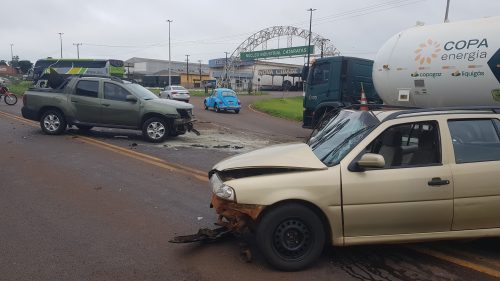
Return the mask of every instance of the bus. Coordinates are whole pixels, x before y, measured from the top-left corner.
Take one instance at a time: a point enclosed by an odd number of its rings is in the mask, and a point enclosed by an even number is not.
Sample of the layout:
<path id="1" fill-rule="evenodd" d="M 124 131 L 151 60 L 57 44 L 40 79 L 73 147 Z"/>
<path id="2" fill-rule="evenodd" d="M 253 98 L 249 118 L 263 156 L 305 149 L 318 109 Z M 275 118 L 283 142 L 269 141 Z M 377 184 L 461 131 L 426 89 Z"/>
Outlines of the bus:
<path id="1" fill-rule="evenodd" d="M 48 78 L 51 70 L 56 72 L 61 75 L 65 76 L 78 75 L 92 75 L 113 76 L 122 78 L 125 73 L 124 63 L 122 60 L 108 59 L 58 59 L 49 58 L 38 60 L 35 64 L 32 73 L 33 84 L 37 87 L 46 87 Z"/>

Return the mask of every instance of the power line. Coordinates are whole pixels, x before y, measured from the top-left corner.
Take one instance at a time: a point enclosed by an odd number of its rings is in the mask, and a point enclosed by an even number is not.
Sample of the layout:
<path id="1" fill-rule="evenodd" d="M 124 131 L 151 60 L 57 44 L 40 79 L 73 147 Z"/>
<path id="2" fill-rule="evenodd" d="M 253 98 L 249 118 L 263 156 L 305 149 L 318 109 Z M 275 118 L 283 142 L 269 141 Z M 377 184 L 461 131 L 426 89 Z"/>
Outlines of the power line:
<path id="1" fill-rule="evenodd" d="M 381 3 L 375 4 L 326 16 L 315 19 L 313 26 L 315 26 L 335 21 L 351 18 L 362 16 L 373 13 L 380 12 L 404 6 L 415 4 L 421 2 L 428 1 L 426 0 L 394 0 Z M 182 46 L 196 44 L 216 45 L 221 44 L 238 44 L 239 42 L 232 41 L 231 39 L 242 38 L 247 38 L 249 33 L 246 32 L 237 34 L 193 40 L 179 41 L 173 43 L 174 46 Z M 162 42 L 158 43 L 154 43 L 143 45 L 116 45 L 106 44 L 82 43 L 82 44 L 95 47 L 118 48 L 132 48 L 137 49 L 131 52 L 135 52 L 148 49 L 150 48 L 163 47 L 169 43 Z M 288 24 L 293 26 L 304 23 L 309 21 L 302 21 Z"/>

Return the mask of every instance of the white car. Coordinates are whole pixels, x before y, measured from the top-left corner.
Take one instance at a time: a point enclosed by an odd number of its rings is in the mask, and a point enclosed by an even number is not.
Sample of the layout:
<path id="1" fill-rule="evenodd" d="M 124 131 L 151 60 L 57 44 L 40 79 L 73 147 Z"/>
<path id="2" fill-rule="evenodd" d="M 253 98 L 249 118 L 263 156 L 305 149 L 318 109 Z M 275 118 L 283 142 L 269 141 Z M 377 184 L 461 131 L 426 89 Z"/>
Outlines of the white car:
<path id="1" fill-rule="evenodd" d="M 160 98 L 171 99 L 181 101 L 189 102 L 190 97 L 189 92 L 188 90 L 181 86 L 167 86 L 160 92 L 159 96 Z"/>

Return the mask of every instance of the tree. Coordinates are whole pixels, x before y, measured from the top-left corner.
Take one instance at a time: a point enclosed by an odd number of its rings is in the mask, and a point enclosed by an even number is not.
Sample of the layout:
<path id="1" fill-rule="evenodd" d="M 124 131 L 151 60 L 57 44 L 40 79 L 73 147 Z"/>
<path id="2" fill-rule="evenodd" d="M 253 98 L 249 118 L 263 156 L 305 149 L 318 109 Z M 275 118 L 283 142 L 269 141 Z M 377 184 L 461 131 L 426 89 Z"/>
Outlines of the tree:
<path id="1" fill-rule="evenodd" d="M 29 70 L 31 70 L 33 66 L 33 63 L 31 61 L 27 60 L 20 60 L 19 62 L 18 60 L 18 65 L 22 73 L 25 74 L 29 72 Z"/>

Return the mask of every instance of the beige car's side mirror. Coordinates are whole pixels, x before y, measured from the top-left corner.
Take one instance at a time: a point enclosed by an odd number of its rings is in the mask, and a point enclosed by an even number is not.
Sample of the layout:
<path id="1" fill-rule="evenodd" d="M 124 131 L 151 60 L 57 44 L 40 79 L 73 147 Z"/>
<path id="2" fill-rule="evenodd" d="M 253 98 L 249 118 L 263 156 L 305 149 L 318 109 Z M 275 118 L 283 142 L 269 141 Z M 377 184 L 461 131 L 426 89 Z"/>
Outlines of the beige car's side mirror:
<path id="1" fill-rule="evenodd" d="M 379 154 L 370 153 L 366 153 L 357 161 L 357 165 L 362 168 L 383 168 L 385 165 L 385 160 L 383 156 Z"/>

